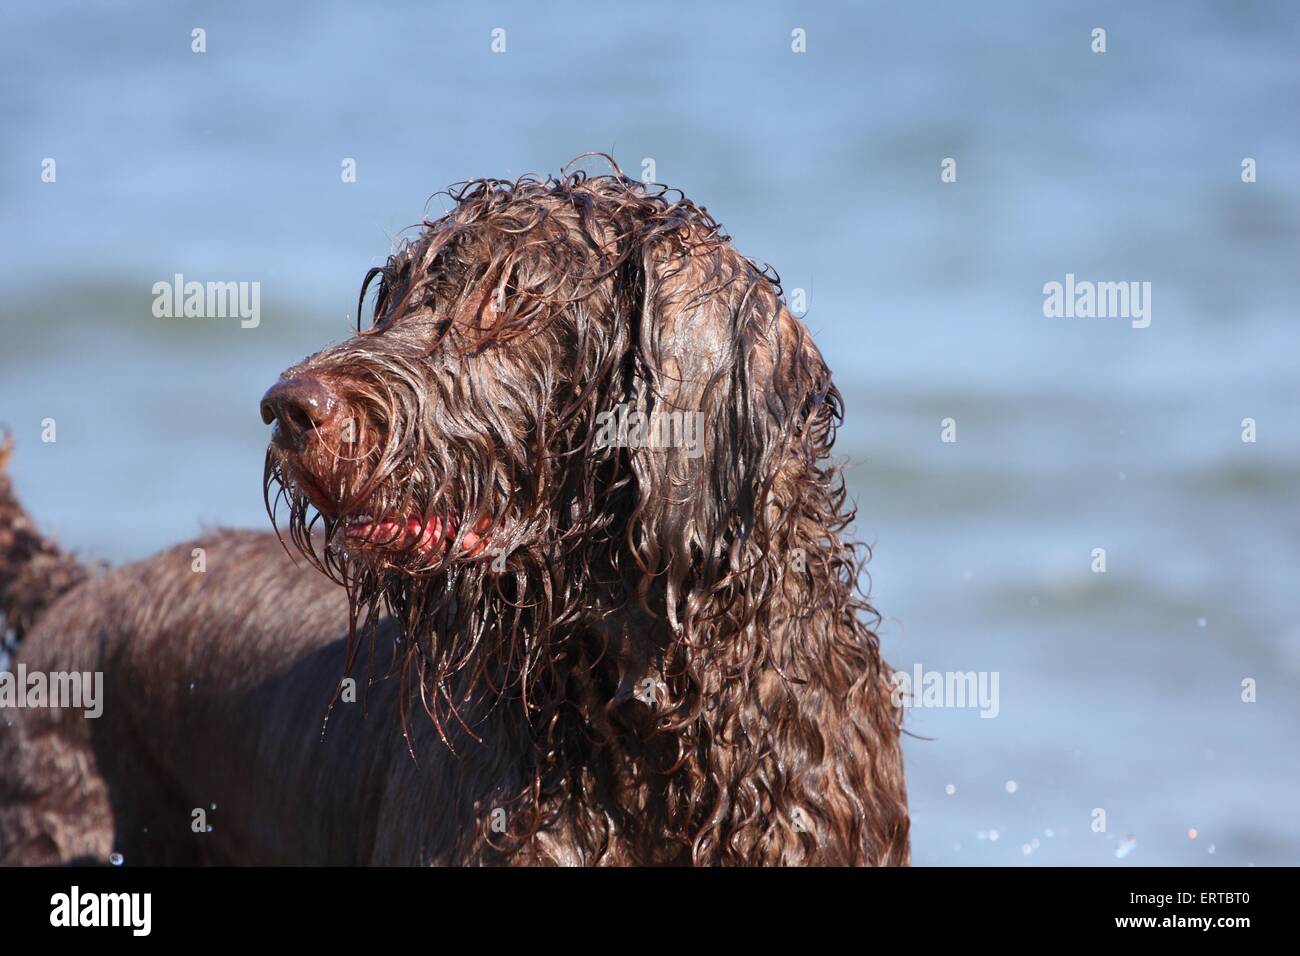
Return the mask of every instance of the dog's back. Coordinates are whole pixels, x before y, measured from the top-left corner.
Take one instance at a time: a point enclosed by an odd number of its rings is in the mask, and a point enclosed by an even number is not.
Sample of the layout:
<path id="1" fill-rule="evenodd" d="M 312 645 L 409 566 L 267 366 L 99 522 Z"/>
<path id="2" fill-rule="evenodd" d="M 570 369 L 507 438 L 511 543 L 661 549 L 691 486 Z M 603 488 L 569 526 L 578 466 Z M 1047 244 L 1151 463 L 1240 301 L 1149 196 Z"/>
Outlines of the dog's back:
<path id="1" fill-rule="evenodd" d="M 348 613 L 345 593 L 304 562 L 291 559 L 273 534 L 223 531 L 107 573 L 91 575 L 34 529 L 4 481 L 1 536 L 0 593 L 18 598 L 0 607 L 9 628 L 21 637 L 9 684 L 26 706 L 5 706 L 0 717 L 0 863 L 109 862 L 117 853 L 131 863 L 239 862 L 248 863 L 365 862 L 376 857 L 376 828 L 394 755 L 405 757 L 390 681 L 382 680 L 333 709 L 327 735 L 322 724 L 344 669 Z M 57 700 L 29 701 L 19 679 L 71 673 L 84 674 L 89 698 L 78 708 L 49 706 Z M 59 586 L 41 596 L 31 589 L 53 579 L 29 574 L 35 559 L 63 573 Z M 352 820 L 354 827 L 330 828 L 332 820 Z M 34 581 L 25 593 L 14 588 L 22 580 Z"/>

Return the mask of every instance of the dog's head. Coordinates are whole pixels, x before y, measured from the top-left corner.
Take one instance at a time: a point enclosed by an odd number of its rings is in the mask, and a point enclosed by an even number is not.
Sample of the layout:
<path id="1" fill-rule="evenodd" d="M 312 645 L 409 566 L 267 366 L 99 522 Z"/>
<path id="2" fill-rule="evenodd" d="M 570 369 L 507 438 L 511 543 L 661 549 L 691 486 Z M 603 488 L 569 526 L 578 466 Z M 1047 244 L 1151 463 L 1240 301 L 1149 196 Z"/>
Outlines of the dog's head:
<path id="1" fill-rule="evenodd" d="M 807 518 L 802 492 L 825 477 L 817 464 L 829 447 L 840 404 L 826 368 L 770 273 L 738 254 L 706 211 L 674 193 L 617 176 L 573 174 L 556 179 L 469 182 L 449 194 L 455 205 L 366 278 L 362 301 L 377 278 L 372 326 L 288 369 L 262 400 L 262 418 L 275 426 L 265 471 L 269 510 L 286 503 L 293 540 L 324 569 L 348 584 L 359 606 L 384 601 L 418 650 L 425 683 L 450 700 L 446 684 L 455 672 L 480 672 L 497 691 L 523 687 L 562 656 L 564 635 L 585 627 L 618 642 L 633 616 L 639 623 L 628 654 L 635 670 L 677 640 L 683 648 L 701 640 L 705 621 L 744 629 L 778 588 L 788 530 Z"/>

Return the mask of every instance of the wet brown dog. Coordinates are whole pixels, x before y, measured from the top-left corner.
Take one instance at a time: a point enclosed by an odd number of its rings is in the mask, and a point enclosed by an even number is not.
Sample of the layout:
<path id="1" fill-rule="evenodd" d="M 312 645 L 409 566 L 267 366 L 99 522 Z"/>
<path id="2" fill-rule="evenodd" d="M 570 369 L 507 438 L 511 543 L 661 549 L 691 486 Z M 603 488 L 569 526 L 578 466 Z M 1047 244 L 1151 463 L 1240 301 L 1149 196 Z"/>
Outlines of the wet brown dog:
<path id="1" fill-rule="evenodd" d="M 372 327 L 291 367 L 263 398 L 262 417 L 275 425 L 265 473 L 269 511 L 286 511 L 288 536 L 308 561 L 292 562 L 271 534 L 223 533 L 103 576 L 0 590 L 25 635 L 19 657 L 29 670 L 103 670 L 105 713 L 98 721 L 64 710 L 24 710 L 0 736 L 0 860 L 49 861 L 123 853 L 128 861 L 668 864 L 884 864 L 908 862 L 908 822 L 896 707 L 859 580 L 864 550 L 841 537 L 850 516 L 839 471 L 827 461 L 842 407 L 827 367 L 771 275 L 737 253 L 707 212 L 683 198 L 621 177 L 569 174 L 553 180 L 471 181 L 449 194 L 455 206 L 366 279 L 378 279 Z M 0 582 L 24 573 L 33 553 L 64 560 L 44 539 L 6 547 L 0 522 Z"/>

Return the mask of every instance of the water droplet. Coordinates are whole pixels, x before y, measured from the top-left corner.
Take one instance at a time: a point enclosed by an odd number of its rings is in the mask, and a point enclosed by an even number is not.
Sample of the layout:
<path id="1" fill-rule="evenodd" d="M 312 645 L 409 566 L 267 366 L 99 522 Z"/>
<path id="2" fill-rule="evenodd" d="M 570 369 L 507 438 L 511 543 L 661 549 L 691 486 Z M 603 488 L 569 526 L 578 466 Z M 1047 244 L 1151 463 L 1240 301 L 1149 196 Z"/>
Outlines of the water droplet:
<path id="1" fill-rule="evenodd" d="M 1208 853 L 1212 855 L 1216 853 L 1216 848 L 1215 844 L 1210 844 L 1208 848 Z"/>
<path id="2" fill-rule="evenodd" d="M 110 853 L 109 862 L 114 866 L 122 866 L 124 862 L 124 858 L 122 854 L 117 852 Z"/>
<path id="3" fill-rule="evenodd" d="M 210 833 L 213 832 L 213 827 L 210 825 L 208 825 L 206 831 L 206 832 Z"/>
<path id="4" fill-rule="evenodd" d="M 991 830 L 988 835 L 988 839 L 992 842 L 996 842 L 999 838 L 999 834 L 997 830 Z"/>
<path id="5" fill-rule="evenodd" d="M 1137 844 L 1137 840 L 1134 836 L 1130 835 L 1124 838 L 1120 843 L 1115 852 L 1116 858 L 1123 859 L 1129 855 L 1135 848 Z"/>
<path id="6" fill-rule="evenodd" d="M 1024 855 L 1028 856 L 1034 851 L 1030 844 L 1027 843 L 1022 845 L 1022 851 Z"/>
<path id="7" fill-rule="evenodd" d="M 1054 829 L 1050 828 L 1046 828 L 1044 831 L 1044 835 L 1049 838 L 1054 837 Z"/>
<path id="8" fill-rule="evenodd" d="M 950 783 L 945 786 L 945 793 L 949 796 L 955 795 L 956 790 L 956 786 Z"/>
<path id="9" fill-rule="evenodd" d="M 1013 794 L 1018 790 L 1018 786 L 1015 780 L 1008 780 L 1005 785 L 1006 793 Z"/>
<path id="10" fill-rule="evenodd" d="M 1207 619 L 1204 617 L 1200 617 L 1196 620 L 1199 627 L 1204 628 L 1207 626 Z"/>
<path id="11" fill-rule="evenodd" d="M 1197 839 L 1198 835 L 1197 829 L 1193 827 L 1188 829 L 1187 834 L 1189 840 L 1193 840 Z"/>
<path id="12" fill-rule="evenodd" d="M 211 811 L 216 811 L 217 809 L 217 804 L 213 802 L 210 806 Z"/>

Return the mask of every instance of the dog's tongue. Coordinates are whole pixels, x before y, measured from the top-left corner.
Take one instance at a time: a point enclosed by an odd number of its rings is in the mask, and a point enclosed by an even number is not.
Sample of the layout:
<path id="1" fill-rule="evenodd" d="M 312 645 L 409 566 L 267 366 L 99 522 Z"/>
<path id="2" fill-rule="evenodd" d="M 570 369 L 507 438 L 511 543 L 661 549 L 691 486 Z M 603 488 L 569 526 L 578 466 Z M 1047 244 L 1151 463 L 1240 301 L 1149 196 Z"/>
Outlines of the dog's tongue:
<path id="1" fill-rule="evenodd" d="M 445 538 L 454 537 L 456 526 L 437 517 L 409 517 L 405 519 L 387 518 L 377 521 L 358 521 L 348 524 L 344 533 L 347 539 L 356 543 L 395 549 L 405 549 L 409 547 L 426 554 L 442 546 Z M 462 546 L 468 552 L 472 552 L 481 542 L 480 535 L 473 529 L 465 534 Z"/>
<path id="2" fill-rule="evenodd" d="M 404 549 L 414 544 L 421 552 L 430 551 L 442 541 L 442 521 L 436 517 L 425 520 L 414 517 L 405 519 L 387 518 L 377 521 L 358 521 L 350 523 L 345 530 L 345 537 L 354 542 L 396 549 Z"/>

